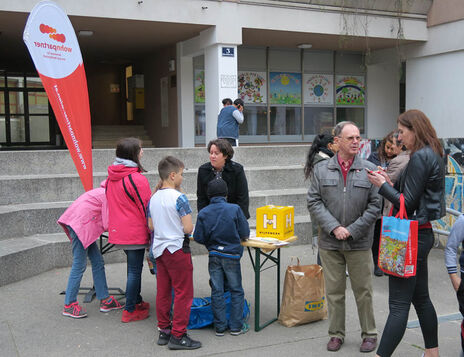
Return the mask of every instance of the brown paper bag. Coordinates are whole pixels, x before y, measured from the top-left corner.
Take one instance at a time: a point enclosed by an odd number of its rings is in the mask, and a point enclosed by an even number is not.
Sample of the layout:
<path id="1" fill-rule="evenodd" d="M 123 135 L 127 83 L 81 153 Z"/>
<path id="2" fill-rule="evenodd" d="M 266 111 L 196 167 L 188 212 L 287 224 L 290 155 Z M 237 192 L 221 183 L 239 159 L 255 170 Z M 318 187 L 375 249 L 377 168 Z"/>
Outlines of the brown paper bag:
<path id="1" fill-rule="evenodd" d="M 298 258 L 298 265 L 289 265 L 286 271 L 281 308 L 278 320 L 283 325 L 287 327 L 291 327 L 327 318 L 327 305 L 325 295 L 325 288 L 322 267 L 316 264 L 310 265 L 301 265 Z"/>

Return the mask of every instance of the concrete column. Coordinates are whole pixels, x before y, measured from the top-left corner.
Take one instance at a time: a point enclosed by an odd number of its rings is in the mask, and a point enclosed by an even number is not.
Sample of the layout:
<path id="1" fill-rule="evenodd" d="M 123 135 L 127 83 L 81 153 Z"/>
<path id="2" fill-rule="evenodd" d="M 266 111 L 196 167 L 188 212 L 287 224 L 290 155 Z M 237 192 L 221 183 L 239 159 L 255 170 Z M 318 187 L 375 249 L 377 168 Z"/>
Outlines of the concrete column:
<path id="1" fill-rule="evenodd" d="M 396 120 L 399 114 L 399 95 L 400 67 L 396 61 L 391 63 L 383 63 L 368 65 L 367 70 L 367 91 L 368 95 L 367 102 L 367 131 L 366 136 L 371 139 L 378 138 L 382 138 L 391 131 L 396 128 Z"/>
<path id="2" fill-rule="evenodd" d="M 195 147 L 194 140 L 195 133 L 194 124 L 194 88 L 193 63 L 193 58 L 190 56 L 183 56 L 182 43 L 177 43 L 177 91 L 178 101 L 179 145 L 181 147 Z"/>
<path id="3" fill-rule="evenodd" d="M 227 97 L 233 100 L 237 99 L 237 46 L 225 44 L 214 44 L 205 48 L 205 91 L 206 101 L 205 105 L 206 119 L 205 141 L 207 146 L 209 141 L 216 138 L 217 117 L 219 112 L 222 107 L 222 99 Z"/>

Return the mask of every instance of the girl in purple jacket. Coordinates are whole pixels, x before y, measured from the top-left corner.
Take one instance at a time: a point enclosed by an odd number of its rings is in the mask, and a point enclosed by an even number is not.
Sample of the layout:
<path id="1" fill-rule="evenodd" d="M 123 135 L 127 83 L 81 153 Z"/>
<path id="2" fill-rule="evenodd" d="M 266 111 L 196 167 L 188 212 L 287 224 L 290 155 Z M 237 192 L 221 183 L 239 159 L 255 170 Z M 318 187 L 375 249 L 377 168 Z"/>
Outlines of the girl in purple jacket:
<path id="1" fill-rule="evenodd" d="M 94 284 L 97 297 L 100 301 L 100 312 L 107 312 L 117 309 L 121 309 L 125 306 L 121 304 L 112 296 L 109 296 L 104 266 L 104 261 L 96 242 L 100 235 L 107 230 L 107 224 L 108 218 L 106 197 L 104 188 L 100 187 L 86 192 L 75 201 L 70 206 L 59 219 L 57 223 L 62 227 L 70 240 L 72 245 L 73 261 L 66 291 L 64 308 L 62 314 L 74 318 L 82 318 L 87 316 L 86 310 L 78 304 L 77 297 L 82 277 L 86 269 L 88 256 L 91 262 Z"/>

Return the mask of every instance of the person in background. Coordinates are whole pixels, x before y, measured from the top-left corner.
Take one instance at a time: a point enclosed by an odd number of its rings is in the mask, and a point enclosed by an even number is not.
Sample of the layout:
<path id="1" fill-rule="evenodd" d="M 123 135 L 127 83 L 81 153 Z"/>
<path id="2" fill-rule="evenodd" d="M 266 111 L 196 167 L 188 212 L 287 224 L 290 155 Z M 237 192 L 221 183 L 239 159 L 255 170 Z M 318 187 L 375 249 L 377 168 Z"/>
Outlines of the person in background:
<path id="1" fill-rule="evenodd" d="M 224 106 L 221 110 L 218 116 L 217 131 L 217 138 L 221 138 L 227 140 L 233 146 L 238 146 L 239 130 L 239 125 L 243 123 L 244 119 L 243 112 L 244 108 L 244 104 L 243 100 L 239 98 L 234 101 L 233 105 Z"/>
<path id="2" fill-rule="evenodd" d="M 310 149 L 306 158 L 306 163 L 304 169 L 305 180 L 309 180 L 314 167 L 318 162 L 329 159 L 338 151 L 338 146 L 334 143 L 334 139 L 333 135 L 329 134 L 320 134 L 316 135 L 311 145 Z M 314 226 L 317 226 L 314 216 L 313 218 L 310 213 L 311 221 Z M 318 251 L 317 256 L 317 264 L 321 265 L 320 257 Z M 316 245 L 313 239 L 313 250 Z M 320 231 L 320 227 L 318 227 L 318 232 Z M 320 233 L 318 233 L 319 237 Z"/>
<path id="3" fill-rule="evenodd" d="M 157 272 L 157 285 L 156 308 L 159 333 L 157 345 L 167 345 L 170 350 L 186 350 L 201 348 L 201 342 L 191 339 L 187 333 L 187 329 L 193 297 L 193 268 L 188 236 L 184 238 L 184 234 L 191 235 L 193 228 L 191 210 L 187 197 L 180 190 L 183 179 L 184 164 L 178 159 L 168 155 L 158 163 L 158 171 L 162 183 L 150 201 L 149 208 L 150 214 L 149 227 L 154 233 L 152 248 L 153 255 L 156 260 Z M 174 289 L 174 306 L 171 319 L 172 295 L 172 289 Z"/>
<path id="4" fill-rule="evenodd" d="M 438 343 L 438 325 L 436 312 L 429 295 L 428 280 L 428 255 L 433 246 L 434 238 L 431 222 L 444 216 L 446 212 L 445 199 L 445 175 L 444 152 L 442 146 L 430 121 L 424 113 L 418 110 L 408 110 L 400 115 L 397 121 L 399 134 L 398 138 L 410 152 L 410 161 L 393 187 L 391 180 L 384 171 L 368 173 L 369 181 L 379 188 L 379 194 L 394 204 L 393 215 L 398 212 L 400 205 L 400 197 L 403 193 L 408 219 L 418 221 L 418 246 L 416 276 L 407 278 L 389 276 L 389 314 L 377 352 L 377 356 L 384 357 L 391 356 L 403 337 L 406 328 L 411 302 L 414 306 L 420 323 L 425 346 L 425 357 L 435 357 L 439 356 Z"/>
<path id="5" fill-rule="evenodd" d="M 225 107 L 229 106 L 233 104 L 232 100 L 229 98 L 224 98 L 222 101 L 223 107 Z"/>
<path id="6" fill-rule="evenodd" d="M 108 176 L 106 196 L 108 201 L 109 215 L 108 231 L 109 235 L 108 242 L 123 250 L 127 257 L 126 303 L 121 320 L 124 323 L 146 319 L 149 315 L 149 304 L 143 301 L 141 294 L 141 277 L 145 250 L 149 243 L 149 232 L 147 224 L 146 211 L 151 192 L 148 180 L 141 173 L 145 171 L 140 162 L 143 152 L 140 139 L 134 138 L 124 138 L 117 143 L 116 152 L 116 158 L 113 164 L 108 167 Z"/>
<path id="7" fill-rule="evenodd" d="M 193 236 L 196 242 L 205 245 L 209 253 L 208 269 L 211 283 L 211 302 L 214 318 L 214 323 L 216 336 L 224 336 L 224 332 L 229 327 L 231 335 L 236 336 L 247 332 L 249 327 L 243 319 L 244 299 L 244 293 L 242 285 L 242 281 L 240 260 L 243 253 L 241 242 L 248 239 L 250 232 L 248 223 L 239 205 L 226 203 L 227 185 L 225 181 L 219 178 L 208 182 L 207 193 L 211 203 L 199 212 Z M 227 288 L 231 295 L 230 316 L 229 325 L 226 316 L 226 306 L 224 298 L 225 282 L 227 280 Z"/>
<path id="8" fill-rule="evenodd" d="M 388 166 L 386 172 L 392 183 L 394 185 L 400 176 L 402 172 L 407 165 L 409 161 L 410 157 L 410 153 L 398 139 L 398 134 L 396 131 L 394 135 L 395 145 L 395 152 L 396 156 L 390 161 Z M 384 206 L 383 215 L 388 216 L 392 206 L 391 202 L 385 199 L 384 202 Z"/>
<path id="9" fill-rule="evenodd" d="M 444 254 L 445 258 L 445 264 L 453 287 L 456 292 L 460 313 L 464 316 L 464 286 L 463 282 L 464 272 L 464 250 L 461 251 L 459 258 L 460 274 L 458 272 L 457 264 L 456 264 L 459 246 L 463 245 L 464 237 L 464 216 L 462 213 L 456 220 L 450 232 L 447 242 Z M 464 319 L 461 323 L 461 331 L 460 335 L 461 343 L 461 352 L 460 356 L 464 357 Z"/>
<path id="10" fill-rule="evenodd" d="M 377 151 L 371 153 L 367 160 L 371 162 L 376 165 L 378 169 L 387 169 L 391 160 L 396 156 L 397 150 L 396 141 L 394 137 L 394 130 L 384 137 L 379 146 Z M 379 244 L 381 228 L 381 221 L 382 223 L 381 217 L 376 221 L 374 230 L 373 239 L 372 251 L 374 266 L 374 276 L 383 276 L 383 272 L 378 266 L 378 258 Z"/>
<path id="11" fill-rule="evenodd" d="M 100 188 L 96 188 L 86 192 L 70 205 L 57 222 L 63 229 L 70 240 L 72 246 L 73 260 L 66 291 L 64 308 L 62 314 L 72 318 L 82 318 L 87 316 L 86 310 L 79 305 L 77 300 L 77 296 L 82 278 L 87 266 L 87 257 L 90 259 L 92 267 L 92 274 L 97 298 L 100 300 L 100 311 L 103 312 L 124 308 L 124 304 L 119 303 L 113 296 L 109 296 L 106 278 L 103 258 L 97 245 L 96 241 L 103 232 L 107 231 L 108 220 L 107 203 L 105 192 L 106 181 L 103 181 Z"/>
<path id="12" fill-rule="evenodd" d="M 320 227 L 319 244 L 319 252 L 324 272 L 329 318 L 329 340 L 326 350 L 334 352 L 339 350 L 344 342 L 345 334 L 345 320 L 346 268 L 347 268 L 358 311 L 362 342 L 360 346 L 360 352 L 372 352 L 377 346 L 377 333 L 373 309 L 372 274 L 373 268 L 371 247 L 374 224 L 380 212 L 380 199 L 375 186 L 369 183 L 365 168 L 376 169 L 373 164 L 364 160 L 358 155 L 361 138 L 358 127 L 353 122 L 345 121 L 337 124 L 334 130 L 335 141 L 339 147 L 337 154 L 328 160 L 323 160 L 313 168 L 308 195 L 308 209 Z"/>
<path id="13" fill-rule="evenodd" d="M 200 166 L 198 170 L 197 183 L 197 210 L 199 212 L 210 203 L 207 193 L 207 186 L 210 181 L 216 178 L 222 178 L 227 184 L 228 189 L 227 202 L 238 204 L 247 219 L 250 217 L 249 210 L 249 200 L 248 185 L 243 166 L 232 160 L 234 153 L 233 149 L 229 142 L 223 139 L 216 139 L 209 142 L 207 149 L 209 153 L 209 157 L 210 161 Z"/>

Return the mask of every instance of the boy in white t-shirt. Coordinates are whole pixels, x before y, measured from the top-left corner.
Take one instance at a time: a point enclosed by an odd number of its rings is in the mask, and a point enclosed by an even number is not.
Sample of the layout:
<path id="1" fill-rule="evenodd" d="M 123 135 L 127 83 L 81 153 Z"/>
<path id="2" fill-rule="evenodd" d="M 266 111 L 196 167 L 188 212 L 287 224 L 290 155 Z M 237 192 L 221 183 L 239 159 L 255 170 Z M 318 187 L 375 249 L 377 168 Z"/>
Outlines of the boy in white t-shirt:
<path id="1" fill-rule="evenodd" d="M 159 334 L 158 345 L 168 345 L 169 349 L 177 350 L 182 349 L 195 349 L 201 347 L 201 343 L 190 338 L 186 333 L 189 320 L 191 306 L 193 298 L 193 268 L 188 240 L 184 241 L 184 234 L 190 234 L 193 229 L 191 210 L 187 197 L 180 191 L 183 175 L 184 164 L 175 157 L 169 156 L 162 159 L 158 165 L 158 170 L 161 181 L 160 187 L 152 197 L 149 204 L 150 217 L 149 222 L 150 229 L 154 232 L 152 251 L 157 267 L 157 289 L 156 306 Z M 172 322 L 170 316 L 172 300 L 172 289 L 174 289 L 174 307 Z"/>

